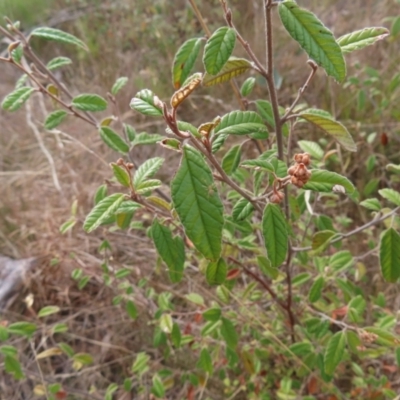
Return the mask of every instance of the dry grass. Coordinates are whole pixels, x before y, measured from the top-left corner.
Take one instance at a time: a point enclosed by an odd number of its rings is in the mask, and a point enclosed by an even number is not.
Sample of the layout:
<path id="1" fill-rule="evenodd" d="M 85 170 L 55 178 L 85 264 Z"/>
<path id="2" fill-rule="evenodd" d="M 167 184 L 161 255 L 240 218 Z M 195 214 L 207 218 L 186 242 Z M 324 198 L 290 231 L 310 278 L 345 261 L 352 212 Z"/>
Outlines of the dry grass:
<path id="1" fill-rule="evenodd" d="M 164 290 L 162 273 L 154 269 L 156 254 L 144 231 L 110 232 L 103 230 L 89 236 L 82 231 L 81 223 L 91 207 L 95 190 L 110 174 L 108 163 L 115 160 L 116 155 L 107 150 L 94 130 L 73 119 L 61 126 L 63 134 L 56 136 L 40 128 L 44 117 L 37 97 L 32 107 L 33 122 L 38 126 L 42 145 L 27 121 L 25 109 L 12 114 L 1 112 L 0 157 L 0 253 L 17 258 L 37 256 L 46 256 L 8 312 L 3 313 L 2 319 L 11 322 L 24 318 L 38 323 L 39 331 L 31 341 L 15 340 L 13 344 L 18 346 L 28 379 L 19 384 L 0 371 L 0 398 L 9 400 L 30 399 L 34 387 L 45 382 L 61 382 L 71 399 L 102 399 L 108 383 L 117 382 L 127 373 L 138 351 L 153 351 L 154 360 L 162 364 L 162 355 L 154 352 L 150 335 L 153 329 L 147 326 L 147 311 L 155 308 L 137 285 L 142 277 L 151 280 L 150 287 L 159 292 Z M 166 7 L 158 14 L 151 5 L 137 4 L 146 11 L 141 24 L 136 26 L 126 15 L 125 1 L 108 7 L 105 12 L 87 14 L 68 27 L 76 33 L 86 35 L 95 57 L 89 59 L 82 55 L 76 60 L 78 71 L 69 69 L 64 76 L 76 90 L 105 93 L 117 76 L 124 75 L 132 79 L 120 98 L 125 117 L 139 130 L 162 133 L 162 125 L 131 116 L 127 104 L 134 93 L 144 87 L 152 88 L 164 98 L 173 92 L 169 82 L 169 67 L 178 44 L 190 36 L 191 31 L 201 34 L 182 0 L 173 11 Z M 300 3 L 314 10 L 338 35 L 366 25 L 380 25 L 383 18 L 395 11 L 395 1 L 328 1 L 326 8 L 318 1 L 309 0 Z M 280 95 L 283 105 L 288 105 L 309 71 L 299 67 L 307 58 L 297 52 L 297 45 L 286 43 L 275 51 L 279 74 L 285 78 Z M 109 287 L 104 285 L 101 268 L 106 257 L 115 270 L 124 266 L 133 269 L 128 281 L 134 288 L 136 302 L 141 306 L 140 317 L 134 322 L 128 318 L 124 309 L 112 306 L 112 300 L 123 292 L 115 279 Z M 228 84 L 222 93 L 223 103 L 217 103 L 208 96 L 209 90 L 201 91 L 184 112 L 195 125 L 228 111 L 234 103 Z M 340 100 L 346 97 L 342 89 L 328 83 L 321 70 L 305 98 L 310 104 L 329 109 L 335 114 L 340 114 Z M 349 58 L 350 72 L 354 71 L 353 65 L 358 62 L 373 66 L 390 75 L 396 64 L 388 62 L 399 50 L 399 45 L 383 43 Z M 262 25 L 258 2 L 253 0 L 248 8 L 243 1 L 239 8 L 243 19 L 239 24 L 246 38 L 255 44 L 255 51 L 262 55 L 262 30 L 252 28 Z M 73 347 L 75 352 L 85 352 L 93 355 L 93 365 L 76 371 L 65 354 L 35 362 L 35 354 L 53 347 L 62 340 Z M 71 204 L 76 199 L 78 203 L 78 223 L 71 232 L 64 236 L 59 233 L 59 226 L 69 218 Z M 197 273 L 192 270 L 182 286 L 182 293 L 195 289 L 212 298 L 212 294 L 201 286 Z M 11 91 L 16 77 L 11 69 L 1 70 L 0 98 Z M 58 305 L 62 311 L 43 322 L 34 314 L 44 305 Z M 71 279 L 71 271 L 80 267 L 91 279 L 84 289 L 78 290 L 76 281 Z M 172 156 L 167 161 L 162 174 L 171 177 L 176 166 L 177 156 Z M 65 323 L 68 327 L 68 333 L 52 335 L 48 328 L 56 323 Z M 98 252 L 99 245 L 106 239 L 112 243 L 112 251 L 105 255 Z M 139 163 L 155 153 L 147 149 L 136 153 Z M 104 33 L 98 38 L 98 31 L 90 32 L 97 20 L 104 24 Z M 211 23 L 216 14 L 210 14 L 204 6 L 203 11 L 211 27 L 218 26 L 217 22 Z M 182 368 L 183 357 L 177 353 L 172 368 Z M 24 302 L 24 298 L 31 293 L 35 301 L 30 309 Z M 278 43 L 286 39 L 285 34 L 277 33 Z M 257 95 L 266 97 L 266 89 L 260 88 Z M 157 20 L 163 13 L 168 13 L 165 21 Z M 44 154 L 43 145 L 47 149 L 52 161 Z M 144 215 L 145 223 L 151 221 L 151 215 Z M 51 46 L 46 51 L 45 56 L 55 49 Z M 158 148 L 156 154 L 168 155 Z M 188 368 L 193 361 L 186 359 Z M 118 399 L 129 399 L 121 394 Z"/>

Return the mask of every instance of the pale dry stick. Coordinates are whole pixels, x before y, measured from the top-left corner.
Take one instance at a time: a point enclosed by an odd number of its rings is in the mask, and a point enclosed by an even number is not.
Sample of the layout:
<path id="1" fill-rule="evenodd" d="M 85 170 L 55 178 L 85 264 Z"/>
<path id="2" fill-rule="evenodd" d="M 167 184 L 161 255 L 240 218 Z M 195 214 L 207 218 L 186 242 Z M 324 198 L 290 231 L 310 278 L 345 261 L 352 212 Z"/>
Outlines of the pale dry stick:
<path id="1" fill-rule="evenodd" d="M 39 105 L 41 109 L 43 116 L 43 118 L 46 118 L 48 115 L 49 114 L 44 103 L 44 100 L 42 96 L 39 96 Z M 59 135 L 56 135 L 55 139 L 59 148 L 63 150 L 64 148 L 64 144 L 61 139 Z"/>
<path id="2" fill-rule="evenodd" d="M 38 129 L 32 119 L 32 111 L 30 101 L 29 99 L 26 103 L 26 120 L 28 125 L 33 132 L 38 142 L 40 148 L 47 159 L 50 167 L 51 172 L 54 185 L 57 190 L 61 193 L 62 189 L 59 182 L 53 158 L 51 154 L 48 150 L 45 145 Z"/>
<path id="3" fill-rule="evenodd" d="M 45 394 L 47 400 L 49 399 L 49 395 L 47 387 L 40 364 L 37 358 L 37 354 L 33 344 L 32 340 L 30 340 L 29 343 L 37 366 L 42 384 L 43 388 L 44 388 Z"/>
<path id="4" fill-rule="evenodd" d="M 60 135 L 65 137 L 82 147 L 83 149 L 95 157 L 103 164 L 107 166 L 109 166 L 109 164 L 101 157 L 94 151 L 85 145 L 80 141 L 69 134 L 58 129 L 54 129 L 49 131 L 51 133 L 55 135 Z"/>
<path id="5" fill-rule="evenodd" d="M 342 233 L 338 234 L 338 237 L 334 239 L 329 243 L 332 244 L 352 236 L 363 231 L 368 228 L 377 224 L 395 215 L 400 209 L 400 207 L 396 207 L 395 209 L 379 218 L 376 218 L 369 222 L 347 233 Z M 295 252 L 300 252 L 312 250 L 312 246 L 308 246 L 306 247 L 294 247 L 291 249 Z"/>

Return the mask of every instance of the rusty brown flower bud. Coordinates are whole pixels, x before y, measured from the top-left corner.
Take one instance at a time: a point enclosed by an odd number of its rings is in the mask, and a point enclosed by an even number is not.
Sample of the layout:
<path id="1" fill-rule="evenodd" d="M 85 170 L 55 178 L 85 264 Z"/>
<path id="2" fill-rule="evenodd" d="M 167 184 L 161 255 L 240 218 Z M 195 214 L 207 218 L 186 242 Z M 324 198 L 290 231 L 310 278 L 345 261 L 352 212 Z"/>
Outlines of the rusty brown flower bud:
<path id="1" fill-rule="evenodd" d="M 292 176 L 295 174 L 297 167 L 298 166 L 291 166 L 287 171 L 288 174 Z"/>
<path id="2" fill-rule="evenodd" d="M 304 153 L 302 159 L 302 163 L 306 166 L 308 166 L 310 163 L 310 155 L 308 153 Z"/>
<path id="3" fill-rule="evenodd" d="M 277 204 L 281 203 L 284 198 L 284 193 L 282 192 L 276 192 L 271 196 L 270 201 L 273 203 Z"/>
<path id="4" fill-rule="evenodd" d="M 116 163 L 116 164 L 120 166 L 124 164 L 124 160 L 121 158 L 119 158 Z"/>
<path id="5" fill-rule="evenodd" d="M 302 163 L 300 163 L 297 167 L 296 171 L 294 175 L 296 177 L 302 180 L 303 178 L 307 176 L 307 170 L 306 166 Z"/>

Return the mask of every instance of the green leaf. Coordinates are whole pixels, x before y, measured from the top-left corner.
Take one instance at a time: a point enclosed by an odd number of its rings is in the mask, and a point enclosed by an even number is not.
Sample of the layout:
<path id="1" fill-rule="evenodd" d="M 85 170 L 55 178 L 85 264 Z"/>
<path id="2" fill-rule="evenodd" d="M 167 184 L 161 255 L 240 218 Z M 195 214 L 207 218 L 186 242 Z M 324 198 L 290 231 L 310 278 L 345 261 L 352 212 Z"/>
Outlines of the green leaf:
<path id="1" fill-rule="evenodd" d="M 337 42 L 340 46 L 343 53 L 347 53 L 364 48 L 375 43 L 376 41 L 381 40 L 388 36 L 390 34 L 389 30 L 383 27 L 369 27 L 347 34 L 346 34 L 337 39 Z"/>
<path id="2" fill-rule="evenodd" d="M 200 50 L 202 39 L 198 38 L 192 38 L 183 43 L 184 44 L 180 47 L 175 55 L 172 68 L 172 77 L 174 88 L 178 89 L 182 86 L 185 81 L 189 76 L 197 58 Z"/>
<path id="3" fill-rule="evenodd" d="M 324 248 L 329 244 L 330 240 L 337 234 L 333 231 L 327 230 L 323 230 L 315 233 L 312 239 L 312 249 L 315 250 L 319 249 L 322 247 Z"/>
<path id="4" fill-rule="evenodd" d="M 126 195 L 119 193 L 115 193 L 103 199 L 94 207 L 86 218 L 83 227 L 86 232 L 90 233 L 98 227 L 109 218 L 114 215 L 120 206 L 124 199 Z"/>
<path id="5" fill-rule="evenodd" d="M 159 169 L 162 165 L 164 161 L 164 159 L 159 157 L 155 157 L 147 160 L 141 165 L 140 166 L 135 173 L 133 182 L 135 187 L 139 185 L 147 179 L 153 176 Z"/>
<path id="6" fill-rule="evenodd" d="M 72 356 L 73 360 L 81 364 L 85 365 L 89 365 L 93 363 L 93 358 L 90 354 L 81 352 L 82 353 L 77 353 Z"/>
<path id="7" fill-rule="evenodd" d="M 241 167 L 250 168 L 257 170 L 264 170 L 274 174 L 275 170 L 275 169 L 273 165 L 269 161 L 262 159 L 256 159 L 252 160 L 248 160 L 244 161 L 241 165 Z"/>
<path id="8" fill-rule="evenodd" d="M 323 110 L 312 109 L 308 109 L 304 111 L 299 113 L 299 116 L 304 119 L 325 131 L 327 133 L 331 135 L 342 147 L 349 151 L 355 152 L 358 149 L 353 139 L 348 131 L 344 125 L 337 121 L 333 119 L 330 115 L 325 112 L 320 112 Z"/>
<path id="9" fill-rule="evenodd" d="M 162 116 L 163 114 L 162 109 L 155 105 L 154 100 L 155 96 L 153 92 L 147 89 L 143 89 L 137 93 L 130 103 L 130 107 L 135 110 L 144 115 L 153 116 Z"/>
<path id="10" fill-rule="evenodd" d="M 101 185 L 97 190 L 94 197 L 94 205 L 98 204 L 101 200 L 105 198 L 107 194 L 107 185 L 105 184 L 103 185 Z"/>
<path id="11" fill-rule="evenodd" d="M 80 94 L 72 99 L 71 105 L 77 109 L 82 111 L 86 111 L 93 112 L 102 111 L 106 110 L 107 106 L 107 101 L 99 95 L 95 94 Z"/>
<path id="12" fill-rule="evenodd" d="M 162 186 L 162 182 L 160 180 L 156 179 L 149 179 L 137 185 L 135 189 L 137 194 L 141 194 L 145 195 L 158 188 Z"/>
<path id="13" fill-rule="evenodd" d="M 128 80 L 128 78 L 126 77 L 119 77 L 115 82 L 112 87 L 111 92 L 114 96 L 127 84 Z"/>
<path id="14" fill-rule="evenodd" d="M 232 216 L 235 221 L 241 221 L 248 217 L 253 211 L 254 207 L 247 199 L 243 198 L 242 198 L 237 201 L 237 202 L 233 208 L 232 212 Z"/>
<path id="15" fill-rule="evenodd" d="M 369 198 L 371 199 L 367 199 L 361 202 L 360 201 L 360 205 L 370 210 L 375 211 L 380 211 L 381 209 L 381 205 L 378 199 L 374 198 Z"/>
<path id="16" fill-rule="evenodd" d="M 132 366 L 131 370 L 133 373 L 137 373 L 142 374 L 148 370 L 148 363 L 150 359 L 150 356 L 143 352 L 139 352 L 141 353 L 138 353 L 134 362 Z"/>
<path id="17" fill-rule="evenodd" d="M 14 356 L 6 355 L 4 358 L 4 368 L 6 372 L 12 374 L 15 379 L 19 380 L 25 377 L 22 371 L 20 363 Z"/>
<path id="18" fill-rule="evenodd" d="M 231 57 L 217 75 L 213 75 L 205 73 L 202 80 L 202 84 L 207 87 L 226 82 L 232 79 L 237 76 L 242 74 L 248 71 L 252 66 L 251 62 L 245 59 L 238 58 L 234 57 Z"/>
<path id="19" fill-rule="evenodd" d="M 11 56 L 14 61 L 18 64 L 20 64 L 23 54 L 23 48 L 21 44 L 18 45 L 18 46 L 11 51 Z"/>
<path id="20" fill-rule="evenodd" d="M 385 189 L 379 190 L 378 193 L 384 198 L 391 202 L 397 206 L 400 206 L 400 194 L 399 192 L 392 189 L 387 188 Z"/>
<path id="21" fill-rule="evenodd" d="M 8 327 L 8 332 L 11 334 L 16 334 L 24 336 L 30 336 L 34 333 L 36 332 L 37 328 L 35 324 L 27 322 L 15 322 L 17 323 L 10 324 Z"/>
<path id="22" fill-rule="evenodd" d="M 161 316 L 160 321 L 160 327 L 163 332 L 169 334 L 172 332 L 173 326 L 173 321 L 171 315 L 167 313 L 165 313 Z"/>
<path id="23" fill-rule="evenodd" d="M 183 241 L 180 236 L 173 237 L 171 230 L 167 227 L 159 223 L 158 219 L 154 219 L 151 232 L 154 243 L 158 253 L 167 266 L 171 282 L 176 283 L 180 282 L 182 280 L 184 267 L 185 255 L 185 250 Z"/>
<path id="24" fill-rule="evenodd" d="M 202 313 L 203 317 L 206 321 L 210 321 L 214 322 L 219 321 L 219 320 L 221 317 L 221 309 L 219 308 L 212 308 Z"/>
<path id="25" fill-rule="evenodd" d="M 153 376 L 152 380 L 153 384 L 152 388 L 152 392 L 156 397 L 160 398 L 164 398 L 165 394 L 165 388 L 163 383 L 159 376 L 157 374 Z"/>
<path id="26" fill-rule="evenodd" d="M 385 166 L 386 170 L 393 173 L 400 174 L 400 165 L 393 164 L 389 164 Z"/>
<path id="27" fill-rule="evenodd" d="M 61 234 L 64 234 L 70 230 L 75 226 L 76 222 L 77 222 L 75 218 L 72 217 L 72 218 L 63 223 L 60 227 L 59 230 Z"/>
<path id="28" fill-rule="evenodd" d="M 236 34 L 234 28 L 222 27 L 215 31 L 207 41 L 204 51 L 203 61 L 205 68 L 206 72 L 211 75 L 217 75 L 221 70 L 224 66 L 230 57 L 235 46 L 236 40 Z"/>
<path id="29" fill-rule="evenodd" d="M 269 126 L 275 129 L 275 121 L 273 113 L 273 109 L 271 104 L 269 101 L 263 100 L 258 100 L 254 103 L 256 103 L 257 111 L 262 118 L 262 119 L 266 121 Z M 285 136 L 288 136 L 289 132 L 288 124 L 286 122 L 282 127 L 282 131 Z M 284 115 L 286 110 L 282 107 L 279 107 L 279 112 L 281 116 Z"/>
<path id="30" fill-rule="evenodd" d="M 206 270 L 206 279 L 208 284 L 211 285 L 220 285 L 224 283 L 226 279 L 228 267 L 224 259 L 220 258 L 218 261 L 214 261 L 209 263 Z"/>
<path id="31" fill-rule="evenodd" d="M 127 154 L 129 151 L 129 146 L 114 130 L 107 126 L 101 126 L 99 130 L 100 136 L 104 143 L 113 150 L 114 150 L 123 154 Z"/>
<path id="32" fill-rule="evenodd" d="M 185 294 L 185 298 L 190 301 L 197 305 L 204 306 L 204 298 L 200 295 L 197 293 L 190 293 L 186 295 Z"/>
<path id="33" fill-rule="evenodd" d="M 236 145 L 231 148 L 225 155 L 222 161 L 221 165 L 223 169 L 226 173 L 228 175 L 232 175 L 236 170 L 240 162 L 241 154 L 241 145 Z"/>
<path id="34" fill-rule="evenodd" d="M 221 319 L 222 323 L 220 330 L 221 334 L 225 341 L 227 345 L 228 346 L 233 349 L 237 346 L 238 342 L 238 337 L 237 333 L 233 324 L 229 319 L 223 318 Z"/>
<path id="35" fill-rule="evenodd" d="M 138 317 L 138 312 L 135 304 L 132 300 L 128 300 L 126 304 L 126 310 L 130 318 L 134 320 Z"/>
<path id="36" fill-rule="evenodd" d="M 311 279 L 311 275 L 308 273 L 301 273 L 297 275 L 292 279 L 292 283 L 293 287 L 300 286 L 307 282 Z"/>
<path id="37" fill-rule="evenodd" d="M 159 144 L 163 147 L 167 149 L 176 151 L 180 153 L 181 151 L 181 141 L 173 138 L 167 138 L 157 143 Z"/>
<path id="38" fill-rule="evenodd" d="M 199 152 L 193 148 L 187 145 L 183 147 L 183 154 L 180 167 L 176 175 L 171 184 L 171 192 L 174 205 L 187 235 L 198 251 L 202 253 L 206 258 L 213 260 L 217 260 L 221 254 L 222 231 L 224 221 L 223 216 L 223 206 L 216 189 L 211 170 L 210 169 Z"/>
<path id="39" fill-rule="evenodd" d="M 44 125 L 45 129 L 49 130 L 53 129 L 63 122 L 66 116 L 68 115 L 66 111 L 62 110 L 56 110 L 49 114 L 46 119 L 44 123 Z"/>
<path id="40" fill-rule="evenodd" d="M 311 157 L 317 160 L 321 160 L 322 159 L 324 155 L 324 151 L 317 142 L 309 141 L 305 140 L 301 140 L 297 142 L 299 146 L 302 151 L 309 153 Z"/>
<path id="41" fill-rule="evenodd" d="M 325 350 L 324 358 L 325 372 L 328 375 L 332 375 L 339 364 L 343 359 L 344 355 L 346 340 L 345 331 L 341 331 L 334 334 L 330 339 Z"/>
<path id="42" fill-rule="evenodd" d="M 240 92 L 243 97 L 246 97 L 250 95 L 255 85 L 256 80 L 254 77 L 250 77 L 246 79 L 242 85 Z"/>
<path id="43" fill-rule="evenodd" d="M 182 338 L 182 336 L 180 328 L 178 324 L 174 322 L 173 327 L 171 334 L 171 340 L 175 348 L 179 348 L 181 344 Z"/>
<path id="44" fill-rule="evenodd" d="M 286 226 L 286 221 L 281 209 L 278 205 L 270 203 L 265 207 L 262 222 L 262 230 L 268 257 L 272 267 L 279 267 L 285 260 L 288 248 L 288 234 Z"/>
<path id="45" fill-rule="evenodd" d="M 5 345 L 0 347 L 0 353 L 5 355 L 16 356 L 17 356 L 18 352 L 18 350 L 13 346 L 9 345 Z"/>
<path id="46" fill-rule="evenodd" d="M 141 145 L 145 145 L 154 144 L 165 138 L 166 137 L 156 134 L 149 134 L 145 132 L 140 132 L 142 133 L 137 134 L 135 138 L 131 143 L 132 147 L 134 146 Z"/>
<path id="47" fill-rule="evenodd" d="M 222 135 L 217 135 L 213 136 L 212 145 L 212 153 L 216 153 L 224 144 L 227 138 L 228 138 L 228 134 L 220 134 Z"/>
<path id="48" fill-rule="evenodd" d="M 34 88 L 24 86 L 17 89 L 6 96 L 2 102 L 1 106 L 3 110 L 10 111 L 12 112 L 17 110 L 25 103 L 35 90 Z"/>
<path id="49" fill-rule="evenodd" d="M 61 43 L 72 44 L 77 46 L 85 50 L 88 50 L 86 44 L 77 38 L 73 35 L 65 32 L 58 29 L 47 27 L 40 27 L 35 29 L 31 32 L 30 36 L 43 38 L 43 39 L 55 41 Z"/>
<path id="50" fill-rule="evenodd" d="M 399 337 L 394 335 L 386 329 L 382 329 L 377 327 L 365 327 L 364 330 L 373 334 L 377 335 L 376 342 L 377 344 L 389 347 L 390 348 L 392 348 L 399 345 Z"/>
<path id="51" fill-rule="evenodd" d="M 279 270 L 278 269 L 271 266 L 271 263 L 269 259 L 263 256 L 257 256 L 257 261 L 261 271 L 267 276 L 272 279 L 276 279 L 277 278 L 279 274 Z"/>
<path id="52" fill-rule="evenodd" d="M 234 111 L 223 116 L 219 125 L 215 128 L 214 132 L 219 135 L 223 134 L 246 135 L 253 133 L 267 132 L 266 126 L 264 124 L 260 116 L 256 113 L 252 111 Z"/>
<path id="53" fill-rule="evenodd" d="M 47 63 L 46 67 L 50 70 L 54 70 L 63 66 L 67 65 L 72 64 L 72 60 L 66 57 L 56 57 Z"/>
<path id="54" fill-rule="evenodd" d="M 130 176 L 126 170 L 120 166 L 115 163 L 111 163 L 111 166 L 113 170 L 114 176 L 117 180 L 118 182 L 124 186 L 129 188 L 130 184 Z"/>
<path id="55" fill-rule="evenodd" d="M 25 84 L 28 79 L 28 75 L 24 74 L 17 80 L 17 81 L 15 85 L 15 89 L 18 89 L 25 86 Z"/>
<path id="56" fill-rule="evenodd" d="M 211 357 L 209 351 L 205 348 L 204 347 L 201 351 L 198 363 L 197 362 L 197 367 L 201 369 L 210 375 L 213 373 L 213 365 Z"/>
<path id="57" fill-rule="evenodd" d="M 400 277 L 400 235 L 394 228 L 389 228 L 381 234 L 380 243 L 380 250 L 379 254 L 381 270 L 382 274 L 384 278 L 387 282 L 396 282 Z"/>
<path id="58" fill-rule="evenodd" d="M 348 194 L 354 193 L 355 188 L 351 182 L 346 178 L 334 172 L 323 170 L 314 169 L 310 170 L 311 176 L 307 183 L 303 187 L 303 189 L 308 190 L 312 190 L 320 192 L 332 192 L 335 185 L 339 185 L 343 186 Z"/>
<path id="59" fill-rule="evenodd" d="M 278 9 L 281 20 L 284 26 L 292 38 L 298 42 L 308 55 L 312 59 L 319 65 L 324 68 L 328 75 L 333 77 L 339 82 L 343 82 L 346 76 L 346 66 L 341 49 L 330 30 L 311 12 L 298 6 L 294 1 L 287 0 L 279 3 Z"/>
<path id="60" fill-rule="evenodd" d="M 324 285 L 325 282 L 324 278 L 320 276 L 316 279 L 315 280 L 310 289 L 308 297 L 309 301 L 312 303 L 316 302 L 321 297 L 322 289 Z"/>
<path id="61" fill-rule="evenodd" d="M 38 317 L 44 317 L 50 315 L 51 315 L 60 311 L 60 307 L 56 306 L 45 306 L 47 307 L 43 307 L 38 313 Z"/>

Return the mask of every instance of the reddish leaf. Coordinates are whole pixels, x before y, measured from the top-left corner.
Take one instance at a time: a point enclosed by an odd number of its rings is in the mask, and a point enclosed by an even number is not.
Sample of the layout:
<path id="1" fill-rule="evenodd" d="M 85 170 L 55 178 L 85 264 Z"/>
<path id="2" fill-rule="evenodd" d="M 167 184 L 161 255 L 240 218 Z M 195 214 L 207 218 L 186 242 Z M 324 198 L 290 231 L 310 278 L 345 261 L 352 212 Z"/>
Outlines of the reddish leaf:
<path id="1" fill-rule="evenodd" d="M 240 275 L 241 271 L 239 268 L 234 269 L 230 270 L 227 274 L 226 280 L 232 280 L 236 278 Z"/>
<path id="2" fill-rule="evenodd" d="M 195 315 L 194 319 L 197 324 L 198 322 L 198 324 L 202 322 L 203 317 L 201 313 L 197 312 Z"/>
<path id="3" fill-rule="evenodd" d="M 348 310 L 348 306 L 346 305 L 344 306 L 339 308 L 332 311 L 331 317 L 336 320 L 338 317 L 342 317 L 346 316 Z"/>
<path id="4" fill-rule="evenodd" d="M 311 376 L 307 384 L 307 394 L 313 395 L 311 394 L 316 394 L 319 392 L 318 381 L 316 377 L 315 376 Z"/>

